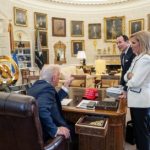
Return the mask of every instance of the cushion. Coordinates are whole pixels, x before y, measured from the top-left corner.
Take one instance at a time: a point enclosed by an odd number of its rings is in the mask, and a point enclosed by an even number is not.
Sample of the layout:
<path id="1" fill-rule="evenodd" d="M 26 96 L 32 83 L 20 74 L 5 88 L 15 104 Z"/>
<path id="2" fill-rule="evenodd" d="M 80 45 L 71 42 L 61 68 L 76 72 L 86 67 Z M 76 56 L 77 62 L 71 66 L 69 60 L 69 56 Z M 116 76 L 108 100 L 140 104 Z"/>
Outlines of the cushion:
<path id="1" fill-rule="evenodd" d="M 60 79 L 63 80 L 67 79 L 72 75 L 76 75 L 76 66 L 66 66 L 61 68 Z"/>
<path id="2" fill-rule="evenodd" d="M 84 72 L 82 68 L 78 69 L 76 69 L 76 74 L 79 75 L 84 75 Z"/>

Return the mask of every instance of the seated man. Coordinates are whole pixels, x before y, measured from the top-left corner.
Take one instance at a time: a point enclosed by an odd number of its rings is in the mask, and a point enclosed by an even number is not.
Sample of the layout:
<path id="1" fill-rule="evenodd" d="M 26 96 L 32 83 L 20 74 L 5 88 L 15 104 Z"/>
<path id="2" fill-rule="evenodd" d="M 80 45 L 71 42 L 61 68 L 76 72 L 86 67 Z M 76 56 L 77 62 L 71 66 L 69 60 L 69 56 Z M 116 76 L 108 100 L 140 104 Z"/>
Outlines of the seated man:
<path id="1" fill-rule="evenodd" d="M 58 65 L 46 65 L 48 66 L 44 66 L 40 74 L 40 79 L 36 81 L 33 85 L 27 92 L 27 94 L 33 96 L 38 101 L 39 115 L 42 126 L 44 139 L 45 141 L 52 137 L 52 138 L 58 135 L 64 135 L 67 140 L 70 136 L 70 131 L 69 126 L 64 119 L 62 112 L 61 104 L 60 101 L 65 97 L 68 95 L 68 91 L 67 87 L 69 86 L 73 79 L 74 78 L 71 78 L 65 82 L 64 86 L 62 87 L 58 93 L 57 92 L 55 89 L 58 83 L 60 74 L 60 69 Z"/>

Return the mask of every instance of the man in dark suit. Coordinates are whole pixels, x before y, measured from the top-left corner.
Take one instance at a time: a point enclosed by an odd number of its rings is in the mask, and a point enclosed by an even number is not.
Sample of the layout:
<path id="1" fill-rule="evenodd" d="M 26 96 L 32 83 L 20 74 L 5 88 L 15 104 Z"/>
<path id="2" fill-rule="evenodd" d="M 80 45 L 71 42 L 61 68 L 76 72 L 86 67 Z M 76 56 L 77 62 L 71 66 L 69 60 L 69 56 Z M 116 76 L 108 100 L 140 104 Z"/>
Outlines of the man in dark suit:
<path id="1" fill-rule="evenodd" d="M 45 141 L 58 135 L 64 135 L 66 139 L 70 137 L 70 131 L 69 126 L 66 122 L 63 116 L 62 111 L 61 104 L 61 100 L 68 95 L 68 89 L 67 89 L 71 82 L 72 82 L 73 78 L 68 79 L 65 83 L 63 87 L 58 92 L 55 90 L 55 86 L 59 85 L 58 84 L 60 73 L 60 69 L 58 65 L 48 65 L 43 67 L 41 72 L 40 75 L 40 79 L 36 81 L 33 85 L 27 92 L 27 94 L 33 96 L 37 100 L 39 109 L 39 115 L 42 126 L 44 139 Z"/>
<path id="2" fill-rule="evenodd" d="M 129 68 L 135 55 L 132 51 L 132 49 L 130 45 L 128 37 L 125 35 L 121 35 L 119 36 L 118 36 L 116 41 L 117 43 L 118 48 L 121 52 L 121 57 L 120 55 L 122 70 L 121 79 L 120 83 L 123 87 L 124 93 L 123 91 L 122 99 L 123 97 L 126 98 L 126 94 L 127 88 L 126 83 L 124 79 L 124 76 L 127 71 Z"/>

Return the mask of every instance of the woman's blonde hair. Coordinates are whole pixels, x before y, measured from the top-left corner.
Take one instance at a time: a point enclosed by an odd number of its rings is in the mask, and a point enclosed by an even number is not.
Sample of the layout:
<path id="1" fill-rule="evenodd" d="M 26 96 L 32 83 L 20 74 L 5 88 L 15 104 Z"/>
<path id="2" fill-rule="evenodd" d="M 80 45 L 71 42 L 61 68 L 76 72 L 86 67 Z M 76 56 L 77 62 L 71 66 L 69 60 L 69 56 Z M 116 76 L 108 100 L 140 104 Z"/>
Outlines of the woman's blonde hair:
<path id="1" fill-rule="evenodd" d="M 140 45 L 140 49 L 141 53 L 149 54 L 150 56 L 150 32 L 146 31 L 140 31 L 138 32 L 137 32 L 131 35 L 130 38 L 134 38 L 138 41 Z"/>

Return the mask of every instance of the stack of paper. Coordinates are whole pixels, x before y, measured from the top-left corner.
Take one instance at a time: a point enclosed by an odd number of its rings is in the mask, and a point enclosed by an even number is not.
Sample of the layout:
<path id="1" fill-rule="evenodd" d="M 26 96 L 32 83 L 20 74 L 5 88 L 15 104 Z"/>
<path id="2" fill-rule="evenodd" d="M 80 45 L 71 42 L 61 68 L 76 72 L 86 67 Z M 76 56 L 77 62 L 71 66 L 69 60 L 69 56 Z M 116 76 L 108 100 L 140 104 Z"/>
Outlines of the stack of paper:
<path id="1" fill-rule="evenodd" d="M 61 101 L 61 105 L 66 106 L 73 100 L 71 99 L 64 99 Z"/>
<path id="2" fill-rule="evenodd" d="M 122 92 L 123 91 L 121 87 L 109 87 L 111 88 L 107 88 L 106 91 L 107 96 L 113 97 L 117 98 Z"/>

